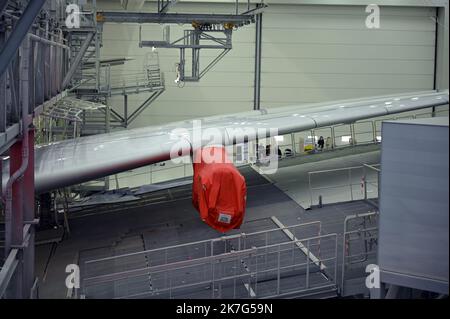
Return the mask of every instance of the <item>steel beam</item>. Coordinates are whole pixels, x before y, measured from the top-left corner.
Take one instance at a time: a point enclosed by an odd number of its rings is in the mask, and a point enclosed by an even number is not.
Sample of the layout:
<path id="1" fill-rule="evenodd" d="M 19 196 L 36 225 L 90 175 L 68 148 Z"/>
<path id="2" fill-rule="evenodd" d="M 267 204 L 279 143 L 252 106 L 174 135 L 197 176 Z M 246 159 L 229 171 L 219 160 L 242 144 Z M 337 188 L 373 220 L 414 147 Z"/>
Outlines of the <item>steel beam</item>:
<path id="1" fill-rule="evenodd" d="M 6 73 L 1 75 L 0 76 L 0 133 L 2 133 L 6 131 L 7 120 L 7 116 L 6 95 Z M 0 32 L 0 45 L 3 45 L 5 38 L 5 34 L 4 32 Z"/>
<path id="2" fill-rule="evenodd" d="M 8 256 L 0 271 L 0 299 L 4 298 L 11 279 L 12 278 L 19 263 L 17 256 L 19 252 L 17 249 L 13 249 L 9 255 Z"/>
<path id="3" fill-rule="evenodd" d="M 0 0 L 0 16 L 3 12 L 3 11 L 6 7 L 8 3 L 8 0 Z"/>
<path id="4" fill-rule="evenodd" d="M 241 15 L 219 14 L 189 14 L 167 13 L 162 15 L 158 13 L 124 12 L 116 12 L 104 11 L 102 12 L 98 12 L 97 17 L 98 22 L 129 23 L 149 23 L 172 24 L 192 24 L 194 21 L 201 24 L 206 23 L 212 24 L 233 23 L 237 25 L 241 25 L 246 23 L 250 23 L 254 18 L 254 15 Z"/>
<path id="5" fill-rule="evenodd" d="M 79 66 L 82 59 L 92 40 L 94 36 L 94 33 L 89 33 L 86 38 L 81 47 L 80 50 L 77 54 L 66 75 L 63 80 L 62 87 L 64 89 L 68 86 L 72 78 Z"/>
<path id="6" fill-rule="evenodd" d="M 165 13 L 173 6 L 179 1 L 177 0 L 158 0 L 158 12 L 161 13 Z"/>
<path id="7" fill-rule="evenodd" d="M 17 23 L 14 29 L 9 37 L 0 54 L 0 76 L 2 75 L 11 61 L 28 32 L 36 17 L 39 13 L 46 0 L 32 0 L 34 1 L 29 1 L 28 5 L 19 21 Z"/>
<path id="8" fill-rule="evenodd" d="M 260 100 L 261 78 L 261 67 L 262 45 L 262 14 L 258 14 L 256 17 L 256 25 L 255 30 L 256 28 L 255 45 L 255 57 L 254 80 L 254 110 L 260 110 Z"/>
<path id="9" fill-rule="evenodd" d="M 153 92 L 132 114 L 125 120 L 127 125 L 128 125 L 132 122 L 149 106 L 158 96 L 162 94 L 164 90 L 160 90 L 160 91 Z"/>
<path id="10" fill-rule="evenodd" d="M 67 50 L 70 50 L 70 47 L 61 43 L 54 41 L 48 40 L 31 33 L 28 34 L 30 40 L 37 42 L 43 43 L 48 45 L 60 47 Z"/>
<path id="11" fill-rule="evenodd" d="M 23 214 L 24 222 L 29 228 L 27 236 L 28 242 L 24 243 L 23 254 L 23 277 L 22 281 L 23 289 L 23 297 L 27 298 L 30 297 L 32 287 L 35 280 L 34 270 L 35 258 L 35 248 L 34 250 L 35 232 L 34 226 L 35 220 L 35 200 L 34 177 L 34 165 L 30 164 L 27 168 L 24 174 L 23 183 L 23 197 L 24 201 L 23 206 Z M 34 129 L 30 129 L 28 133 L 29 134 L 28 141 L 28 159 L 29 163 L 34 163 Z"/>
<path id="12" fill-rule="evenodd" d="M 10 220 L 5 218 L 5 255 L 9 254 L 11 246 L 18 246 L 22 244 L 23 232 L 23 204 L 24 202 L 22 188 L 22 179 L 17 179 L 12 186 L 12 212 L 10 218 Z M 10 176 L 11 176 L 22 167 L 22 140 L 18 140 L 10 149 Z"/>

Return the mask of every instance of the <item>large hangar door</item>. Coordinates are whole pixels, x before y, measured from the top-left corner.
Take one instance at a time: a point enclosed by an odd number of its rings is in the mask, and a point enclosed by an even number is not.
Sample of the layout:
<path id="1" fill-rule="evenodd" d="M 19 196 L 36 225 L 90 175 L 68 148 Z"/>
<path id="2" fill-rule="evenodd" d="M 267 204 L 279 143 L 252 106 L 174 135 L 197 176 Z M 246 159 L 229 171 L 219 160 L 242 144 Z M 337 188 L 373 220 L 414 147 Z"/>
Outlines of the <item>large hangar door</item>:
<path id="1" fill-rule="evenodd" d="M 380 7 L 380 29 L 367 29 L 365 22 L 368 15 L 365 11 L 366 6 L 330 6 L 270 5 L 263 15 L 261 107 L 269 107 L 386 94 L 433 89 L 434 79 L 436 12 L 435 8 L 409 7 Z"/>

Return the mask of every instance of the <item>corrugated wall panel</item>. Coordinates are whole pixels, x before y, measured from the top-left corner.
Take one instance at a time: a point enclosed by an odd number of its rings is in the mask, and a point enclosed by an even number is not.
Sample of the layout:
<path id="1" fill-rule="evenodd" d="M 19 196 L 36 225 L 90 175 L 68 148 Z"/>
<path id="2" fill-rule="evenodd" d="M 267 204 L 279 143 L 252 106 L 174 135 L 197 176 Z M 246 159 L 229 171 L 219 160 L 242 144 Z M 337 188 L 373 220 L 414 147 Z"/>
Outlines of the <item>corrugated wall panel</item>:
<path id="1" fill-rule="evenodd" d="M 365 22 L 367 14 L 363 6 L 308 6 L 271 4 L 263 15 L 262 75 L 261 107 L 271 107 L 346 98 L 430 89 L 433 87 L 435 26 L 433 19 L 436 10 L 431 8 L 381 7 L 381 30 L 366 29 Z M 254 24 L 240 29 L 233 34 L 233 49 L 198 83 L 186 83 L 185 88 L 178 88 L 173 81 L 176 77 L 175 68 L 179 52 L 175 49 L 158 49 L 162 69 L 166 77 L 166 90 L 136 121 L 131 127 L 143 126 L 203 116 L 251 110 L 253 106 L 254 43 L 255 35 Z M 135 59 L 124 66 L 114 67 L 112 73 L 115 79 L 135 74 L 143 69 L 145 56 L 151 49 L 138 47 L 138 24 L 105 24 L 102 55 L 109 58 L 126 56 Z M 172 12 L 232 13 L 233 4 L 180 4 L 175 6 Z M 162 27 L 158 25 L 143 25 L 143 40 L 157 40 L 162 38 Z M 146 98 L 147 94 L 129 96 L 130 111 Z M 211 60 L 218 51 L 202 50 L 201 55 L 202 66 Z M 171 25 L 171 40 L 182 35 L 183 26 Z M 106 9 L 121 9 L 116 3 L 101 1 L 100 5 Z M 109 102 L 119 110 L 122 106 L 122 98 L 114 97 Z M 143 11 L 154 11 L 154 4 L 147 4 Z"/>

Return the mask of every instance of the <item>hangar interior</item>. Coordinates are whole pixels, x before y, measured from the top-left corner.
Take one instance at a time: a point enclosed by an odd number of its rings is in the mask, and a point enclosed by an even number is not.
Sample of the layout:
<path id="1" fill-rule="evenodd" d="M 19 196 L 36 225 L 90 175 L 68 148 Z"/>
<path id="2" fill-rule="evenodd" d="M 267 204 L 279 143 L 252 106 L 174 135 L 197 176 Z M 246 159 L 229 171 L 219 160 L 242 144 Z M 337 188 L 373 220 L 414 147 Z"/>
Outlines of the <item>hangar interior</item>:
<path id="1" fill-rule="evenodd" d="M 448 73 L 449 9 L 447 0 L 379 0 L 376 7 L 364 0 L 113 0 L 0 0 L 0 143 L 2 196 L 0 222 L 0 298 L 114 299 L 139 298 L 215 299 L 272 298 L 448 298 Z M 278 121 L 280 134 L 223 145 L 246 185 L 245 221 L 238 227 L 223 234 L 205 224 L 192 204 L 194 165 L 161 157 L 91 175 L 90 168 L 110 165 L 96 156 L 109 152 L 120 158 L 149 126 L 162 140 L 148 139 L 148 144 L 164 144 L 167 125 L 184 127 L 199 118 L 218 127 L 228 121 L 235 126 L 252 120 L 280 118 L 290 112 L 289 123 Z M 347 118 L 320 121 L 312 115 L 314 126 L 294 126 L 305 116 L 349 105 L 375 107 L 378 103 L 412 108 L 384 113 L 355 113 Z M 79 140 L 95 144 L 89 153 L 76 146 Z M 373 274 L 376 265 L 379 286 L 367 284 L 368 275 Z M 64 166 L 67 157 L 74 157 L 81 168 Z M 265 168 L 276 160 L 277 169 L 269 174 Z M 107 138 L 119 143 L 108 151 Z M 378 25 L 371 18 L 379 12 Z"/>

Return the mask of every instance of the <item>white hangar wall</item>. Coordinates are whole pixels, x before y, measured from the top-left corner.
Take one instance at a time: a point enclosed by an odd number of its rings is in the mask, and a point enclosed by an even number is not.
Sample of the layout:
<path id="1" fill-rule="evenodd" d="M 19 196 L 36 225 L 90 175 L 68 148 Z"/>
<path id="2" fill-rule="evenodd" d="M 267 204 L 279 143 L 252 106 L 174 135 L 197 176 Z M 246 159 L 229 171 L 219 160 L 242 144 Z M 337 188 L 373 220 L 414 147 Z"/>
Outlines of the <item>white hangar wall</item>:
<path id="1" fill-rule="evenodd" d="M 381 29 L 367 29 L 365 25 L 367 14 L 364 6 L 294 5 L 280 5 L 273 1 L 265 1 L 270 4 L 263 15 L 262 48 L 261 107 L 271 107 L 384 94 L 432 89 L 434 84 L 436 9 L 428 7 L 381 7 Z M 197 83 L 186 83 L 185 88 L 178 88 L 174 81 L 176 77 L 175 64 L 178 60 L 179 51 L 175 49 L 158 49 L 161 66 L 166 78 L 166 90 L 130 127 L 139 127 L 204 116 L 250 110 L 253 108 L 254 55 L 255 25 L 248 25 L 233 33 L 233 49 L 210 71 Z M 126 56 L 134 59 L 125 65 L 112 68 L 112 75 L 116 78 L 133 75 L 142 70 L 145 57 L 151 48 L 139 48 L 139 26 L 135 24 L 115 24 L 109 23 L 104 26 L 102 57 L 109 58 Z M 232 13 L 234 1 L 222 2 L 210 4 L 183 1 L 172 8 L 170 12 L 215 13 Z M 162 25 L 143 25 L 143 40 L 162 39 Z M 147 98 L 147 93 L 130 95 L 128 99 L 130 111 Z M 104 1 L 98 1 L 101 9 L 121 10 L 119 1 Z M 219 51 L 202 50 L 200 63 L 205 64 Z M 171 40 L 181 35 L 183 29 L 190 27 L 171 25 Z M 123 100 L 119 97 L 113 97 L 109 103 L 121 111 Z M 141 11 L 156 12 L 156 3 L 147 2 Z"/>

